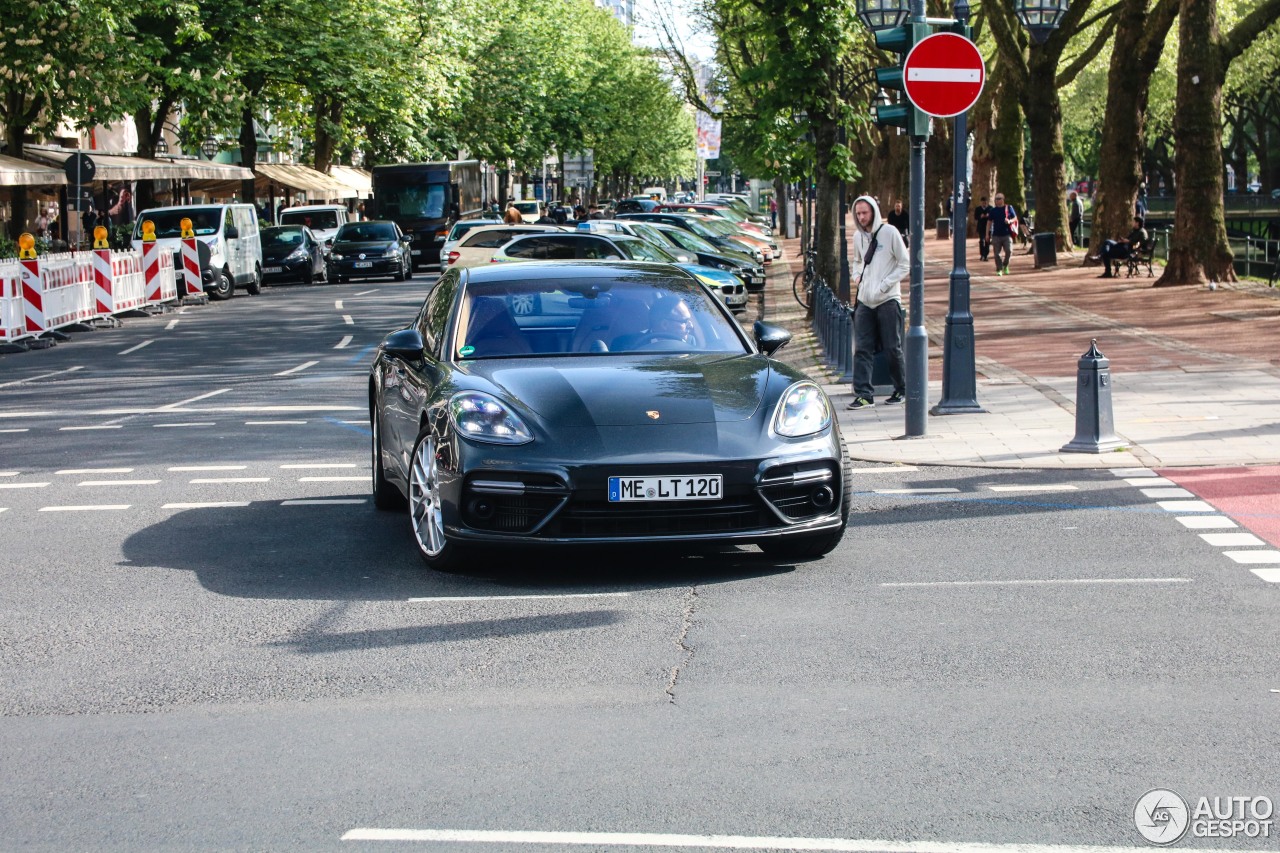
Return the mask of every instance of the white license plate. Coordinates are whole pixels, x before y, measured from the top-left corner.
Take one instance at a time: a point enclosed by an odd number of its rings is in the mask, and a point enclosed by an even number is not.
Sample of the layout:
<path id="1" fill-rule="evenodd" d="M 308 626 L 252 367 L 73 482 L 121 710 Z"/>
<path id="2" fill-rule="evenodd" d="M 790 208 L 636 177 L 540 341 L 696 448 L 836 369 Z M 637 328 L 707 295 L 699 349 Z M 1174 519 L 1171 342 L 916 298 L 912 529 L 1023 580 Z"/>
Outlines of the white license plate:
<path id="1" fill-rule="evenodd" d="M 373 264 L 371 261 L 358 261 L 354 263 L 354 268 L 372 268 Z"/>
<path id="2" fill-rule="evenodd" d="M 718 500 L 722 498 L 722 475 L 665 475 L 667 476 L 608 477 L 608 493 L 610 502 L 685 500 Z"/>
<path id="3" fill-rule="evenodd" d="M 283 272 L 283 268 L 278 266 L 269 266 L 264 268 L 264 272 L 268 274 L 277 274 Z"/>
<path id="4" fill-rule="evenodd" d="M 413 256 L 418 256 L 422 254 L 422 250 L 418 249 L 414 249 L 410 251 Z"/>

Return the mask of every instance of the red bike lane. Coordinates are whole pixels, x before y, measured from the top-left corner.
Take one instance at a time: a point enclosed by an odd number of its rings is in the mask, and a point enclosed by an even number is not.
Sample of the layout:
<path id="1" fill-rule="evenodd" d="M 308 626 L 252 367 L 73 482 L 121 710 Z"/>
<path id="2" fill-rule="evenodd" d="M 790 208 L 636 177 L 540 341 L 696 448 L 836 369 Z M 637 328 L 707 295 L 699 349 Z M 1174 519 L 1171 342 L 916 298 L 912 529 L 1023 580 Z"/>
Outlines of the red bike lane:
<path id="1" fill-rule="evenodd" d="M 1280 466 L 1184 469 L 1160 469 L 1157 473 L 1212 505 L 1243 527 L 1274 546 L 1280 547 Z"/>

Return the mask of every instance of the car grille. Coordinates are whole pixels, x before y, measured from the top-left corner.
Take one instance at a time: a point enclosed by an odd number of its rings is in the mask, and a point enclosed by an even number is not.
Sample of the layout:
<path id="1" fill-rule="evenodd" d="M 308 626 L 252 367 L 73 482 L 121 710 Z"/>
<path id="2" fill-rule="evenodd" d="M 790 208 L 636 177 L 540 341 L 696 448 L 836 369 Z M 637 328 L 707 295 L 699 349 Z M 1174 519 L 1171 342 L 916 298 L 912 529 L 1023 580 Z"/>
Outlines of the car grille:
<path id="1" fill-rule="evenodd" d="M 809 462 L 776 466 L 769 469 L 762 478 L 760 490 L 763 497 L 780 513 L 789 519 L 797 521 L 830 513 L 837 505 L 842 489 L 839 473 L 834 464 Z"/>
<path id="2" fill-rule="evenodd" d="M 532 532 L 553 512 L 564 503 L 569 491 L 558 478 L 548 475 L 531 474 L 517 475 L 504 472 L 500 474 L 477 472 L 469 477 L 463 491 L 461 506 L 463 521 L 472 528 L 489 532 L 520 534 Z"/>
<path id="3" fill-rule="evenodd" d="M 677 535 L 741 531 L 761 528 L 777 524 L 757 498 L 744 496 L 695 506 L 685 501 L 643 505 L 611 503 L 607 501 L 572 500 L 548 527 L 555 527 L 555 536 L 589 538 Z"/>

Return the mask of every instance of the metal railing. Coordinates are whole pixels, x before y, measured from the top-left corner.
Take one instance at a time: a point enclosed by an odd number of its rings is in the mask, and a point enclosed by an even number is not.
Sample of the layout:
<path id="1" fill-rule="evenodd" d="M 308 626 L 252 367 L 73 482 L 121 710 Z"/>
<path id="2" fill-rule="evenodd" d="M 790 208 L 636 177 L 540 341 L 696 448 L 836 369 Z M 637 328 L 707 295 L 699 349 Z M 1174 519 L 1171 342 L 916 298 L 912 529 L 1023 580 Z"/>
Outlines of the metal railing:
<path id="1" fill-rule="evenodd" d="M 821 347 L 823 360 L 830 369 L 839 374 L 839 383 L 852 382 L 853 336 L 852 306 L 841 301 L 838 296 L 820 277 L 814 281 L 812 293 L 813 311 L 811 325 Z"/>

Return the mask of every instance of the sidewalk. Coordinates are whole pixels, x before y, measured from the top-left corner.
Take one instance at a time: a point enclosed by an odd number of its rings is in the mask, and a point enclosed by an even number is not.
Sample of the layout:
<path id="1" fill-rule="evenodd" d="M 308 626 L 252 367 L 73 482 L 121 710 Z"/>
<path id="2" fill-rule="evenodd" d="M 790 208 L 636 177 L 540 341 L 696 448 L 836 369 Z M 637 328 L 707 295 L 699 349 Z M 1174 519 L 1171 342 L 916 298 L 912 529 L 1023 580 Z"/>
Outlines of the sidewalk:
<path id="1" fill-rule="evenodd" d="M 1215 292 L 1203 287 L 1152 288 L 1153 278 L 1098 279 L 1100 267 L 1082 267 L 1083 252 L 1060 256 L 1057 268 L 1034 270 L 1032 257 L 1016 247 L 1008 276 L 995 277 L 993 261 L 979 261 L 976 240 L 969 241 L 968 264 L 974 320 L 978 399 L 986 414 L 929 416 L 925 437 L 905 439 L 905 407 L 880 404 L 871 410 L 847 411 L 852 389 L 823 367 L 817 344 L 791 291 L 792 270 L 799 268 L 799 240 L 786 240 L 783 260 L 773 263 L 766 300 L 766 318 L 790 329 L 796 337 L 779 355 L 821 381 L 835 404 L 853 459 L 910 464 L 1039 468 L 1224 466 L 1280 463 L 1280 292 L 1257 284 L 1221 285 Z M 1076 363 L 1094 338 L 1112 366 L 1114 427 L 1127 449 L 1101 454 L 1059 453 L 1059 448 L 1075 436 Z M 929 406 L 940 400 L 943 338 L 951 267 L 951 242 L 926 237 L 925 314 L 929 339 Z"/>

